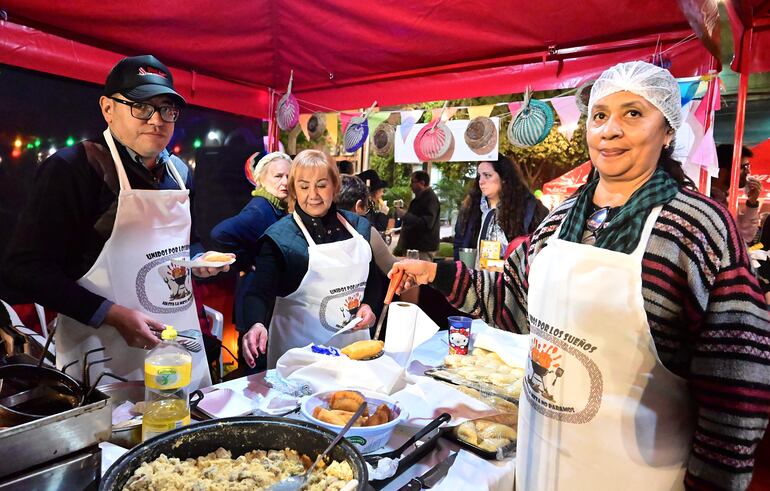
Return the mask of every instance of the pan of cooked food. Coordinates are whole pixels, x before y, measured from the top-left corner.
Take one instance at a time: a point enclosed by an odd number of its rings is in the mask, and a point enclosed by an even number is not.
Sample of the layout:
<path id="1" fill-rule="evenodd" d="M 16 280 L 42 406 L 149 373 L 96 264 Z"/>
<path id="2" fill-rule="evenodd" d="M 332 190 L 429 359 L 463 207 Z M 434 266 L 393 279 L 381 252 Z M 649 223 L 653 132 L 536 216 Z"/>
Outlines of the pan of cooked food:
<path id="1" fill-rule="evenodd" d="M 202 422 L 167 432 L 144 442 L 120 457 L 105 473 L 99 487 L 99 491 L 112 491 L 226 489 L 235 491 L 265 489 L 287 477 L 304 473 L 335 437 L 334 433 L 313 423 L 285 418 L 259 417 L 234 417 Z M 366 468 L 362 456 L 351 443 L 343 439 L 329 454 L 328 458 L 314 469 L 306 489 L 339 491 L 364 490 L 368 479 Z"/>
<path id="2" fill-rule="evenodd" d="M 346 439 L 355 445 L 360 452 L 365 454 L 382 449 L 389 439 L 395 427 L 407 417 L 406 413 L 395 400 L 387 395 L 374 392 L 358 390 L 323 391 L 312 395 L 301 404 L 301 413 L 306 419 L 336 432 L 347 423 L 361 403 L 367 402 L 367 409 L 346 435 Z"/>

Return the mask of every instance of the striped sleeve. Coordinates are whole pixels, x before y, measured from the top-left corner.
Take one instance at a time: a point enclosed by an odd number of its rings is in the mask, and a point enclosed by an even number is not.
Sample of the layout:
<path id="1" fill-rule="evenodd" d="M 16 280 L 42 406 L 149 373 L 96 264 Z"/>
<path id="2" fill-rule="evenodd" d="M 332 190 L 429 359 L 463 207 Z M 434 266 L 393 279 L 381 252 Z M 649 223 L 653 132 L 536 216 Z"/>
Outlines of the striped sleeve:
<path id="1" fill-rule="evenodd" d="M 518 333 L 528 333 L 527 308 L 528 275 L 530 263 L 556 229 L 572 203 L 572 199 L 557 209 L 545 219 L 537 231 L 520 244 L 507 259 L 502 272 L 479 271 L 468 269 L 460 261 L 450 264 L 439 264 L 436 277 L 432 285 L 444 294 L 451 305 L 500 329 Z"/>
<path id="2" fill-rule="evenodd" d="M 697 421 L 685 483 L 688 489 L 708 490 L 713 489 L 743 490 L 748 487 L 753 472 L 755 451 L 764 434 L 770 409 L 770 327 L 765 299 L 751 268 L 747 250 L 734 220 L 722 207 L 716 207 L 711 215 L 717 226 L 713 229 L 705 228 L 705 232 L 718 237 L 705 239 L 722 247 L 713 267 L 705 257 L 704 277 L 708 277 L 710 268 L 714 270 L 713 280 L 707 293 L 707 300 L 702 321 L 692 329 L 693 339 L 689 381 L 697 410 Z M 694 203 L 693 213 L 710 203 Z M 704 296 L 702 292 L 692 291 L 692 297 Z"/>

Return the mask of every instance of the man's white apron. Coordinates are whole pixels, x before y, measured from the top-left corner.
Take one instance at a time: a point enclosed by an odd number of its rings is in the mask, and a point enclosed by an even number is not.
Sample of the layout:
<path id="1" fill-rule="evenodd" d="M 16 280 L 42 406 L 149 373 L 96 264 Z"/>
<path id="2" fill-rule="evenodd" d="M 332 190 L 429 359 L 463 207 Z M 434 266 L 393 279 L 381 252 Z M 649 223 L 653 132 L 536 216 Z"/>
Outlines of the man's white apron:
<path id="1" fill-rule="evenodd" d="M 180 186 L 181 190 L 135 190 L 131 188 L 121 159 L 109 130 L 105 130 L 104 135 L 115 164 L 120 186 L 116 216 L 112 233 L 93 266 L 78 282 L 83 287 L 120 305 L 140 311 L 165 324 L 173 325 L 180 334 L 195 336 L 202 346 L 202 336 L 191 287 L 191 273 L 189 269 L 173 267 L 169 261 L 179 258 L 188 259 L 191 222 L 189 195 L 183 180 L 172 163 L 167 166 Z M 92 381 L 103 370 L 134 380 L 144 380 L 143 363 L 147 351 L 129 346 L 115 328 L 105 324 L 96 329 L 60 314 L 55 335 L 57 359 L 57 366 L 61 367 L 73 361 L 81 361 L 86 351 L 102 347 L 106 348 L 102 355 L 92 358 L 111 357 L 111 361 L 95 367 L 91 374 Z M 192 388 L 209 386 L 211 382 L 204 349 L 193 354 Z M 68 371 L 79 378 L 82 365 L 78 364 L 76 369 Z"/>

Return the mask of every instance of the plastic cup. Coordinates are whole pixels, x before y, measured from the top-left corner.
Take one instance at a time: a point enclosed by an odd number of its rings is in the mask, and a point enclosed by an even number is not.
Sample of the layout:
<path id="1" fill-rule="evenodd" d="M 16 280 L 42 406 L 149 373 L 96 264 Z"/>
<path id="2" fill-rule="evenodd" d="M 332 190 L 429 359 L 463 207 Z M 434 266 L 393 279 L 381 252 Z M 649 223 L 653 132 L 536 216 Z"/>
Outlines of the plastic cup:
<path id="1" fill-rule="evenodd" d="M 468 268 L 472 269 L 475 267 L 476 249 L 472 248 L 461 248 L 458 255 L 461 262 Z"/>
<path id="2" fill-rule="evenodd" d="M 471 336 L 471 328 L 472 318 L 461 316 L 448 316 L 449 330 L 448 329 L 449 342 L 449 353 L 451 354 L 468 355 L 469 347 Z"/>

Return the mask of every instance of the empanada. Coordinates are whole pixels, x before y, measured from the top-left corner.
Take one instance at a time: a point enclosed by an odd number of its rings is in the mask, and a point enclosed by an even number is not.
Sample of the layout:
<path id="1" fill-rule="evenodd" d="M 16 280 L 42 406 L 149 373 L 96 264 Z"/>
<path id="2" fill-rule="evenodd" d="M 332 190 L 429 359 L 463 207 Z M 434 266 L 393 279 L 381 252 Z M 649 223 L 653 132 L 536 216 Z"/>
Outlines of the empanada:
<path id="1" fill-rule="evenodd" d="M 479 440 L 477 432 L 476 427 L 472 421 L 466 421 L 458 426 L 455 431 L 458 438 L 471 444 L 476 445 Z"/>
<path id="2" fill-rule="evenodd" d="M 366 421 L 363 426 L 375 426 L 387 423 L 392 419 L 392 417 L 390 409 L 387 405 L 383 403 L 376 410 Z"/>
<path id="3" fill-rule="evenodd" d="M 477 444 L 478 447 L 491 452 L 495 452 L 499 449 L 511 443 L 511 440 L 504 438 L 494 438 L 490 439 L 485 439 Z"/>
<path id="4" fill-rule="evenodd" d="M 330 396 L 329 403 L 329 409 L 338 410 L 348 411 L 354 413 L 365 400 L 361 394 L 355 391 L 337 391 Z M 368 417 L 368 409 L 364 409 L 364 415 Z"/>
<path id="5" fill-rule="evenodd" d="M 483 430 L 479 431 L 479 436 L 484 440 L 500 438 L 505 438 L 509 440 L 515 440 L 517 436 L 517 431 L 511 427 L 497 423 L 492 423 L 487 426 Z"/>

